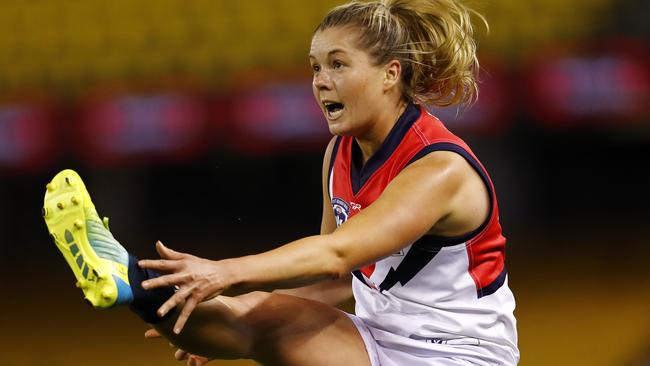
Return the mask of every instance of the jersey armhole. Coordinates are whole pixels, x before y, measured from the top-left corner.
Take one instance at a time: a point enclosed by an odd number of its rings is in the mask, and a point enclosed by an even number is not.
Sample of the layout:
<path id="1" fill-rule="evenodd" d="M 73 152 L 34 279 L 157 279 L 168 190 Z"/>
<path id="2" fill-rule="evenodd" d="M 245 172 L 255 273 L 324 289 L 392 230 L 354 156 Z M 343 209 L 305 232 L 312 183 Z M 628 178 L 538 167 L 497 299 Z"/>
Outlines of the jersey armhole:
<path id="1" fill-rule="evenodd" d="M 416 241 L 413 245 L 426 250 L 434 250 L 441 247 L 452 246 L 464 243 L 472 239 L 484 230 L 489 223 L 492 217 L 494 206 L 494 191 L 490 179 L 481 164 L 465 149 L 457 144 L 446 142 L 441 142 L 425 146 L 408 161 L 404 168 L 427 155 L 436 151 L 448 151 L 456 153 L 462 156 L 472 167 L 479 175 L 485 186 L 488 191 L 489 201 L 489 206 L 488 215 L 479 227 L 463 235 L 451 237 L 432 235 L 426 235 Z"/>

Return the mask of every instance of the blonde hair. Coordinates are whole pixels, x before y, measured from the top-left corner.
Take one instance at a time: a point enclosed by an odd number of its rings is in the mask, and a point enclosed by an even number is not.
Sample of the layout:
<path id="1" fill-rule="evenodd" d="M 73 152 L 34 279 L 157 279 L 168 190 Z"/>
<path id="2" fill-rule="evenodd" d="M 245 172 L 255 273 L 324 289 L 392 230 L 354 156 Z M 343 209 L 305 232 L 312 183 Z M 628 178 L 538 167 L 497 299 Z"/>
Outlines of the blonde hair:
<path id="1" fill-rule="evenodd" d="M 479 65 L 476 55 L 476 44 L 473 37 L 474 30 L 471 21 L 471 14 L 475 15 L 487 26 L 485 18 L 480 14 L 455 0 L 377 0 L 368 2 L 356 1 L 336 7 L 330 11 L 316 29 L 316 32 L 339 26 L 355 26 L 360 30 L 359 46 L 368 52 L 378 66 L 396 58 L 402 65 L 402 81 L 404 97 L 407 101 L 443 107 L 457 104 L 470 105 L 478 96 L 477 76 Z"/>

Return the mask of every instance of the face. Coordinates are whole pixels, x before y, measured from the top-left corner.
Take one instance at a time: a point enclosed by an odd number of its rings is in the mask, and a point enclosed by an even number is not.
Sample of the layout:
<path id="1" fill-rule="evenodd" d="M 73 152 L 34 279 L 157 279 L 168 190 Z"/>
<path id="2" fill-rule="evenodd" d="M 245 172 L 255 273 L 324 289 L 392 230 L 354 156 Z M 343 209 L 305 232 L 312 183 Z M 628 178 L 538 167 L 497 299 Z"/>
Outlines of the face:
<path id="1" fill-rule="evenodd" d="M 385 97 L 385 69 L 380 66 L 375 66 L 367 52 L 357 47 L 357 28 L 349 27 L 333 27 L 316 33 L 313 37 L 309 57 L 313 75 L 313 89 L 314 95 L 324 114 L 332 134 L 358 136 L 364 134 L 372 125 L 377 113 L 381 110 L 383 101 Z"/>

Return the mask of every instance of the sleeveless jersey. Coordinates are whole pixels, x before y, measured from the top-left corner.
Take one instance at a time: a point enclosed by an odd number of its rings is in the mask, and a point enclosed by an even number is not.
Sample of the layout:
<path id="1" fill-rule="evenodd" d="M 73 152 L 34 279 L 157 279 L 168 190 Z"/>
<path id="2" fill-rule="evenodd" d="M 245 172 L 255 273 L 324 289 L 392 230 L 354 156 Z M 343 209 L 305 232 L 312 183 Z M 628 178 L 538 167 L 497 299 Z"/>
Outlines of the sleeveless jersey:
<path id="1" fill-rule="evenodd" d="M 353 290 L 356 303 L 356 315 L 374 330 L 373 334 L 378 342 L 393 343 L 394 347 L 409 347 L 413 340 L 436 344 L 495 344 L 495 360 L 509 360 L 516 364 L 518 358 L 516 324 L 513 312 L 515 305 L 514 297 L 507 284 L 507 273 L 505 265 L 505 242 L 499 221 L 497 201 L 493 185 L 486 171 L 466 143 L 446 129 L 440 121 L 420 106 L 410 104 L 396 123 L 379 149 L 359 170 L 352 155 L 358 156 L 361 152 L 353 137 L 336 137 L 329 168 L 329 192 L 337 226 L 367 207 L 377 199 L 391 180 L 410 164 L 434 151 L 449 151 L 459 154 L 478 172 L 489 192 L 490 207 L 488 216 L 479 228 L 461 237 L 442 237 L 426 235 L 394 254 L 353 272 Z"/>

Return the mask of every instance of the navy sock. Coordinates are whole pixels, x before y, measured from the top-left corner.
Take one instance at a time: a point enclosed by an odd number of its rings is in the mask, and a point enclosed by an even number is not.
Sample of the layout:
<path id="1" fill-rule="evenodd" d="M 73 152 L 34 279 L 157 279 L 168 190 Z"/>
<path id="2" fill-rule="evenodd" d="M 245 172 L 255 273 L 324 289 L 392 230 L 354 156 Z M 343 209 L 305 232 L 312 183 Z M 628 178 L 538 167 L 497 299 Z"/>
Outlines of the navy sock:
<path id="1" fill-rule="evenodd" d="M 174 288 L 170 287 L 157 288 L 148 290 L 142 288 L 141 283 L 146 280 L 161 276 L 157 273 L 147 269 L 143 269 L 138 266 L 138 259 L 129 253 L 128 276 L 133 296 L 133 300 L 128 307 L 144 321 L 150 324 L 154 324 L 162 322 L 166 320 L 175 312 L 171 309 L 165 316 L 161 317 L 157 316 L 157 311 L 175 292 Z"/>

